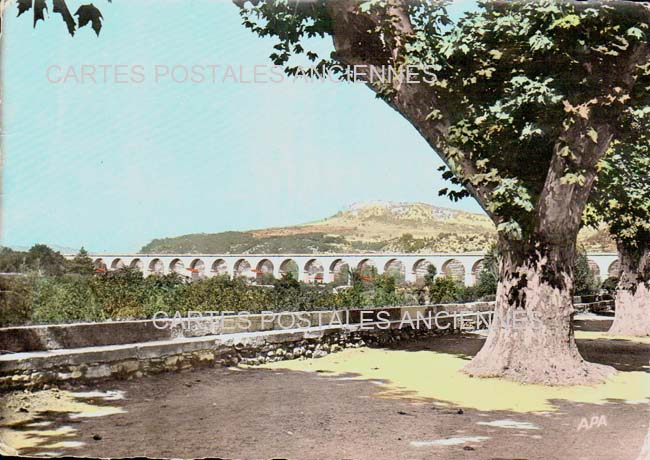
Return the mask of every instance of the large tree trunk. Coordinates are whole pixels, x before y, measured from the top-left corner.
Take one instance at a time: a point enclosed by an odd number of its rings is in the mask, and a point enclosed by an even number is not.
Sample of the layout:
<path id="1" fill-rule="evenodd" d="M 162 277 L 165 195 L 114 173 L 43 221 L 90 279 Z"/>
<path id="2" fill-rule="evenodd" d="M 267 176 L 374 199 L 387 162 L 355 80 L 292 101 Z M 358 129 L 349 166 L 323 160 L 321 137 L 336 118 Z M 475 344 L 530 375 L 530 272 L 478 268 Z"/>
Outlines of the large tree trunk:
<path id="1" fill-rule="evenodd" d="M 501 257 L 500 278 L 497 293 L 495 317 L 485 344 L 479 353 L 463 370 L 469 374 L 483 377 L 499 376 L 522 382 L 560 385 L 589 384 L 601 381 L 616 371 L 611 367 L 586 362 L 580 355 L 575 342 L 572 324 L 573 306 L 573 268 L 575 260 L 577 238 L 584 209 L 596 174 L 595 165 L 608 146 L 612 135 L 606 129 L 602 129 L 598 145 L 586 142 L 580 134 L 581 127 L 576 125 L 574 133 L 568 132 L 566 138 L 575 151 L 581 151 L 585 167 L 584 184 L 568 183 L 562 179 L 566 165 L 561 155 L 556 155 L 551 162 L 542 194 L 537 202 L 531 236 L 523 241 L 500 235 L 499 250 Z"/>
<path id="2" fill-rule="evenodd" d="M 572 325 L 573 306 L 572 301 L 572 269 L 575 252 L 575 238 L 571 235 L 566 235 L 565 244 L 548 244 L 541 239 L 532 243 L 509 242 L 502 237 L 499 242 L 501 255 L 500 268 L 500 280 L 498 285 L 495 314 L 486 342 L 478 354 L 463 370 L 471 375 L 483 377 L 503 377 L 527 383 L 556 384 L 587 384 L 600 381 L 615 371 L 610 367 L 586 362 L 580 355 L 575 343 Z"/>
<path id="3" fill-rule="evenodd" d="M 650 241 L 643 239 L 638 241 L 636 246 L 622 242 L 617 243 L 621 270 L 615 301 L 615 318 L 608 334 L 618 335 L 641 336 L 650 336 Z"/>

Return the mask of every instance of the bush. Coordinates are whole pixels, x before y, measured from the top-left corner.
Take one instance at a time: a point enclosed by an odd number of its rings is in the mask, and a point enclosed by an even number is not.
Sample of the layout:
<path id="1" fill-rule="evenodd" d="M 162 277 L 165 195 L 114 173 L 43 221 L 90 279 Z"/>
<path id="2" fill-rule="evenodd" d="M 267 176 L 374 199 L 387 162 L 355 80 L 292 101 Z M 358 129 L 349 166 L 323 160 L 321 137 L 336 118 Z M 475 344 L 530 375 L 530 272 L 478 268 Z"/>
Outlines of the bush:
<path id="1" fill-rule="evenodd" d="M 478 290 L 478 286 L 467 286 L 457 283 L 456 288 L 456 296 L 455 301 L 463 303 L 468 302 L 472 302 L 477 301 L 480 297 Z"/>
<path id="2" fill-rule="evenodd" d="M 498 282 L 498 274 L 489 269 L 484 269 L 480 272 L 478 281 L 476 285 L 476 298 L 487 298 L 496 295 L 497 288 Z"/>
<path id="3" fill-rule="evenodd" d="M 459 284 L 450 277 L 445 276 L 443 277 L 439 277 L 433 280 L 429 285 L 429 298 L 431 303 L 447 303 L 456 301 L 459 294 Z"/>
<path id="4" fill-rule="evenodd" d="M 21 276 L 2 276 L 0 279 L 0 326 L 6 326 L 16 324 L 23 324 L 30 321 L 33 313 L 32 308 L 32 280 L 27 277 Z"/>
<path id="5" fill-rule="evenodd" d="M 596 295 L 599 291 L 599 283 L 594 273 L 589 266 L 586 251 L 582 250 L 577 254 L 574 270 L 574 295 L 579 296 Z"/>
<path id="6" fill-rule="evenodd" d="M 601 288 L 603 290 L 608 294 L 612 296 L 616 295 L 617 285 L 618 287 L 619 278 L 617 277 L 609 277 L 602 283 Z"/>
<path id="7" fill-rule="evenodd" d="M 38 323 L 58 323 L 78 321 L 99 321 L 112 317 L 102 307 L 98 301 L 94 292 L 94 286 L 95 280 L 89 277 L 59 277 L 49 278 L 33 277 L 33 306 L 32 321 Z"/>
<path id="8" fill-rule="evenodd" d="M 376 275 L 374 285 L 373 294 L 369 305 L 374 306 L 390 306 L 404 303 L 403 295 L 396 292 L 396 282 L 395 278 L 389 274 Z"/>
<path id="9" fill-rule="evenodd" d="M 172 317 L 177 311 L 184 315 L 191 311 L 224 311 L 257 313 L 268 310 L 283 311 L 307 311 L 331 309 L 378 307 L 405 304 L 425 303 L 425 295 L 428 291 L 430 301 L 436 303 L 475 300 L 487 290 L 481 283 L 475 287 L 466 287 L 446 277 L 434 278 L 434 269 L 427 274 L 427 286 L 404 284 L 398 285 L 394 277 L 389 274 L 378 275 L 374 270 L 367 276 L 362 276 L 356 269 L 351 272 L 352 286 L 345 288 L 335 288 L 334 283 L 327 285 L 311 285 L 299 282 L 289 275 L 273 281 L 272 286 L 251 285 L 241 278 L 231 279 L 226 276 L 199 279 L 192 282 L 176 274 L 144 277 L 138 270 L 126 268 L 99 275 L 81 275 L 39 276 L 35 274 L 0 278 L 0 304 L 2 311 L 0 322 L 3 326 L 34 323 L 61 323 L 75 321 L 91 321 L 151 318 L 156 312 L 163 311 Z"/>

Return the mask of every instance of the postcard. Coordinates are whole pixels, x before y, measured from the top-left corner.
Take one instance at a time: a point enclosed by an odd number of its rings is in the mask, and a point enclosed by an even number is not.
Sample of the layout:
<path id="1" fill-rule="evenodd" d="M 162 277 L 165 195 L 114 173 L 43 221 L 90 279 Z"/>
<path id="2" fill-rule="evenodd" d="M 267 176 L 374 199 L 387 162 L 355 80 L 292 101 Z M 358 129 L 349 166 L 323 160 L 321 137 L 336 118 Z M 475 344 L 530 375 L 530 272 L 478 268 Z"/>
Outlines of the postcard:
<path id="1" fill-rule="evenodd" d="M 645 1 L 579 0 L 0 0 L 0 455 L 24 457 L 414 460 L 418 459 L 650 459 L 650 9 Z"/>

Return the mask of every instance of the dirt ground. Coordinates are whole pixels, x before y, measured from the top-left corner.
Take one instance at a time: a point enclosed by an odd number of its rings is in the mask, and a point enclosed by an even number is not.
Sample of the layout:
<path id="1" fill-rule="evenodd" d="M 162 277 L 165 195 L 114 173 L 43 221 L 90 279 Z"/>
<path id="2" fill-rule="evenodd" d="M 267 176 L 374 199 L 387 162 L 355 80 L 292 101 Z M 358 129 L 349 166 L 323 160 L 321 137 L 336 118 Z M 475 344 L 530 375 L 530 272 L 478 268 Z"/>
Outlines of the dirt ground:
<path id="1" fill-rule="evenodd" d="M 215 457 L 244 459 L 277 458 L 314 459 L 530 459 L 576 459 L 631 460 L 638 459 L 650 421 L 649 339 L 610 339 L 597 332 L 578 332 L 578 347 L 588 360 L 613 365 L 620 371 L 611 381 L 596 387 L 550 388 L 522 385 L 495 379 L 473 379 L 458 372 L 458 368 L 480 349 L 483 338 L 475 335 L 442 337 L 384 349 L 356 348 L 315 360 L 287 361 L 256 368 L 205 369 L 133 380 L 105 382 L 95 386 L 8 394 L 0 398 L 0 436 L 8 452 L 13 448 L 23 455 L 66 455 L 104 457 L 143 456 L 173 458 Z M 602 330 L 608 325 L 601 321 L 587 329 Z"/>

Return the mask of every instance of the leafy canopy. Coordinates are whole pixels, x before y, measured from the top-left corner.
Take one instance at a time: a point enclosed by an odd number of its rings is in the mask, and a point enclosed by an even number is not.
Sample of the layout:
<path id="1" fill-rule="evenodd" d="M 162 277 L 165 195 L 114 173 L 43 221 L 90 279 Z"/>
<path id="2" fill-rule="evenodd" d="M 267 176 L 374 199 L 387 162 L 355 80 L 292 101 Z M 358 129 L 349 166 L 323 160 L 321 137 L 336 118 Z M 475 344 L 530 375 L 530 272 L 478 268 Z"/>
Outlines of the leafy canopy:
<path id="1" fill-rule="evenodd" d="M 650 168 L 650 150 L 647 132 L 650 127 L 644 116 L 639 119 L 630 121 L 630 128 L 637 131 L 637 140 L 633 143 L 614 142 L 607 156 L 601 163 L 597 182 L 584 218 L 586 223 L 595 227 L 602 223 L 606 224 L 610 233 L 617 242 L 627 247 L 650 250 L 650 184 L 649 180 Z"/>
<path id="2" fill-rule="evenodd" d="M 648 58 L 649 19 L 645 7 L 623 2 L 577 2 L 546 0 L 523 2 L 481 1 L 477 11 L 467 12 L 453 24 L 446 11 L 446 2 L 383 0 L 351 2 L 268 0 L 240 3 L 243 24 L 261 36 L 273 36 L 278 40 L 271 58 L 276 64 L 287 65 L 287 73 L 296 73 L 296 67 L 289 65 L 293 56 L 305 55 L 324 70 L 337 64 L 403 67 L 417 65 L 436 76 L 427 83 L 421 77 L 417 95 L 409 100 L 408 84 L 367 82 L 370 87 L 414 124 L 447 163 L 446 178 L 466 187 L 464 191 L 442 190 L 455 200 L 473 194 L 497 224 L 501 233 L 516 239 L 530 236 L 536 229 L 550 185 L 555 181 L 588 196 L 598 162 L 612 140 L 627 145 L 635 145 L 638 130 L 631 129 L 629 119 L 645 125 L 649 113 L 650 65 Z M 336 52 L 324 59 L 303 46 L 309 38 L 333 35 Z M 421 111 L 426 110 L 424 121 L 418 117 Z M 336 20 L 346 23 L 337 29 Z M 416 111 L 407 105 L 419 105 Z"/>
<path id="3" fill-rule="evenodd" d="M 593 162 L 586 161 L 584 150 L 591 144 L 596 145 L 613 130 L 617 143 L 634 144 L 638 131 L 630 128 L 629 119 L 633 118 L 642 124 L 647 122 L 645 109 L 648 105 L 648 60 L 641 52 L 647 45 L 648 22 L 626 9 L 607 6 L 580 8 L 565 2 L 544 1 L 514 4 L 506 9 L 486 4 L 484 12 L 468 14 L 445 39 L 441 48 L 448 65 L 443 68 L 443 77 L 436 83 L 440 100 L 453 102 L 458 107 L 449 130 L 449 144 L 446 154 L 450 159 L 451 167 L 465 182 L 491 190 L 487 205 L 488 211 L 505 218 L 500 230 L 516 232 L 531 232 L 538 201 L 543 192 L 552 161 L 560 157 L 562 182 L 584 187 Z M 463 171 L 462 162 L 467 156 L 473 160 L 475 171 Z M 621 62 L 631 62 L 630 66 L 621 72 L 612 72 Z M 634 62 L 635 53 L 643 56 Z"/>

